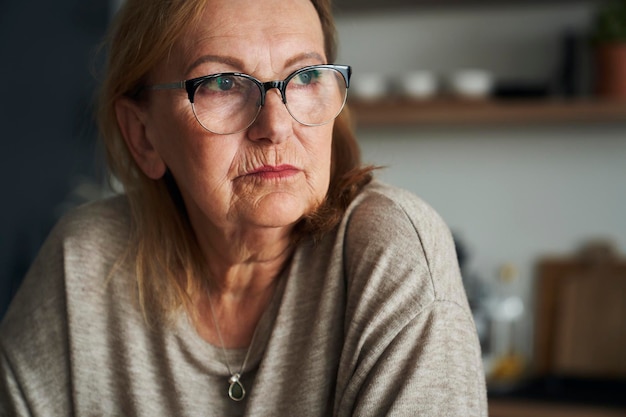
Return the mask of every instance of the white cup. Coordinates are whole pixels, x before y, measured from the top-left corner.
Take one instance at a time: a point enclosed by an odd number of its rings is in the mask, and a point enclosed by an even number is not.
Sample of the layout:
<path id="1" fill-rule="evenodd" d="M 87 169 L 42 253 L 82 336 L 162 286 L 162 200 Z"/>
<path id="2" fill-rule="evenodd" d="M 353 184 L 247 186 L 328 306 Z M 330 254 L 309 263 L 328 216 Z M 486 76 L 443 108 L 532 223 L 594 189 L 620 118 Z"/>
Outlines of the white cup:
<path id="1" fill-rule="evenodd" d="M 388 95 L 389 91 L 388 81 L 384 75 L 377 73 L 354 73 L 351 78 L 349 93 L 352 97 L 364 100 L 373 100 L 382 98 Z"/>
<path id="2" fill-rule="evenodd" d="M 433 72 L 427 71 L 412 71 L 405 74 L 400 77 L 400 91 L 403 96 L 414 99 L 426 99 L 430 98 L 436 94 L 438 90 L 438 82 L 437 77 Z"/>
<path id="3" fill-rule="evenodd" d="M 483 98 L 489 96 L 493 88 L 493 76 L 488 71 L 476 69 L 468 69 L 466 70 L 459 70 L 453 74 L 450 81 L 452 92 L 459 96 L 467 98 Z"/>

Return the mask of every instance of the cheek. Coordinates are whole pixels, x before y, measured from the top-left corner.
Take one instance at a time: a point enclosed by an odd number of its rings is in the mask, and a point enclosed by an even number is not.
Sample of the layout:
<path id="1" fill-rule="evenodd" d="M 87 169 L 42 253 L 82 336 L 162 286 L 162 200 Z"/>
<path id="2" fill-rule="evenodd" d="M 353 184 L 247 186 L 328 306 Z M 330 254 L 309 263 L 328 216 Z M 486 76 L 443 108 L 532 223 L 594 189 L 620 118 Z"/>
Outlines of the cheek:
<path id="1" fill-rule="evenodd" d="M 308 153 L 311 155 L 311 162 L 313 165 L 313 171 L 315 174 L 318 192 L 325 194 L 329 186 L 331 166 L 332 150 L 332 125 L 328 125 L 317 128 L 321 131 L 306 143 Z"/>
<path id="2" fill-rule="evenodd" d="M 201 127 L 195 118 L 190 103 L 186 100 L 176 100 L 168 105 L 161 106 L 155 110 L 155 121 L 161 131 L 172 137 L 195 135 L 206 132 Z"/>
<path id="3" fill-rule="evenodd" d="M 333 124 L 326 125 L 326 130 L 323 135 L 320 139 L 320 152 L 323 156 L 325 163 L 326 170 L 328 171 L 328 175 L 330 175 L 330 170 L 332 154 L 333 130 Z"/>
<path id="4" fill-rule="evenodd" d="M 225 187 L 229 189 L 230 185 L 229 179 L 233 170 L 233 163 L 239 156 L 236 148 L 207 135 L 203 132 L 188 131 L 175 137 L 170 146 L 170 152 L 165 159 L 174 176 L 182 181 L 186 187 L 197 188 L 203 192 L 213 193 Z"/>
<path id="5" fill-rule="evenodd" d="M 198 124 L 194 116 L 189 103 L 182 100 L 167 100 L 163 97 L 158 97 L 150 108 L 150 123 L 147 127 L 147 134 L 159 152 L 168 167 L 173 168 L 177 165 L 182 165 L 186 160 L 197 155 L 197 148 L 205 131 Z"/>

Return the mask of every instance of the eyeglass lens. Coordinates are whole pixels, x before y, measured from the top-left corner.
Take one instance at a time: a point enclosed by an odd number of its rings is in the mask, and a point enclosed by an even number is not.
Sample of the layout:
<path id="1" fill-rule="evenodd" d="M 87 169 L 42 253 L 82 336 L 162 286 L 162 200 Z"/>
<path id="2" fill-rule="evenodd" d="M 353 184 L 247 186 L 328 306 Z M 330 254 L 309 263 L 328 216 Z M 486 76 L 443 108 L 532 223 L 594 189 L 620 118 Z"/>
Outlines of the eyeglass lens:
<path id="1" fill-rule="evenodd" d="M 254 122 L 261 108 L 261 87 L 253 79 L 240 75 L 230 74 L 209 77 L 197 87 L 192 106 L 196 118 L 205 129 L 218 134 L 230 134 L 244 130 Z M 286 107 L 293 118 L 304 125 L 321 125 L 329 122 L 335 118 L 343 108 L 347 91 L 345 80 L 340 72 L 331 68 L 310 68 L 295 73 L 286 80 L 285 93 Z"/>

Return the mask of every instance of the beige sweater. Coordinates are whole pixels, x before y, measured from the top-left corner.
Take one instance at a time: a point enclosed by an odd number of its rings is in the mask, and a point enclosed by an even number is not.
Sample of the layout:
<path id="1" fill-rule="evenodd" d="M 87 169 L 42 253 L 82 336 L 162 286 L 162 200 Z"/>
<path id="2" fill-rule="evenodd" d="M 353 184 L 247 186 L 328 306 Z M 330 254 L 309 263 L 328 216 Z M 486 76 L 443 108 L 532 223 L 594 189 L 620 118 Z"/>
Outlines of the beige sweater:
<path id="1" fill-rule="evenodd" d="M 122 196 L 80 207 L 60 222 L 51 234 L 31 268 L 0 327 L 0 415 L 37 416 L 325 416 L 487 416 L 486 395 L 478 340 L 460 277 L 453 244 L 448 228 L 431 208 L 411 194 L 374 181 L 356 198 L 339 227 L 316 245 L 306 241 L 299 245 L 271 304 L 264 315 L 242 379 L 248 394 L 239 404 L 227 398 L 228 375 L 221 350 L 202 341 L 183 316 L 173 328 L 148 329 L 136 301 L 136 285 L 131 268 L 120 270 L 108 281 L 104 280 L 127 241 L 129 220 L 128 204 Z M 246 351 L 227 351 L 232 367 L 239 369 Z"/>

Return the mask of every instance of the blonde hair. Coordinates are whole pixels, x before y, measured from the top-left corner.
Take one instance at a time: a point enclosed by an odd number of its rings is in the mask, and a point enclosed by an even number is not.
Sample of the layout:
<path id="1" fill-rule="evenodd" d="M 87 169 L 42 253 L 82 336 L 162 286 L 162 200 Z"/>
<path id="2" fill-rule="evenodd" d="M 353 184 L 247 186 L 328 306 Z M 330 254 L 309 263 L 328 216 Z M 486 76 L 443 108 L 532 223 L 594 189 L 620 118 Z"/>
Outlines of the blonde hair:
<path id="1" fill-rule="evenodd" d="M 131 209 L 133 238 L 126 257 L 134 264 L 138 283 L 139 299 L 147 319 L 166 318 L 182 306 L 191 311 L 191 294 L 205 288 L 206 279 L 201 278 L 203 260 L 183 203 L 173 178 L 167 174 L 159 180 L 148 179 L 136 164 L 120 132 L 115 111 L 115 104 L 121 97 L 134 97 L 144 84 L 147 76 L 168 54 L 188 26 L 198 22 L 206 6 L 207 0 L 127 0 L 113 22 L 108 39 L 108 57 L 106 74 L 100 97 L 99 120 L 109 167 L 113 175 L 123 184 Z M 347 109 L 334 121 L 330 185 L 325 201 L 315 213 L 300 221 L 296 228 L 294 239 L 306 235 L 318 238 L 336 226 L 345 212 L 346 207 L 363 186 L 371 180 L 371 167 L 361 167 L 360 154 Z M 318 13 L 325 38 L 325 51 L 330 63 L 336 56 L 336 38 L 330 0 L 311 0 Z"/>

